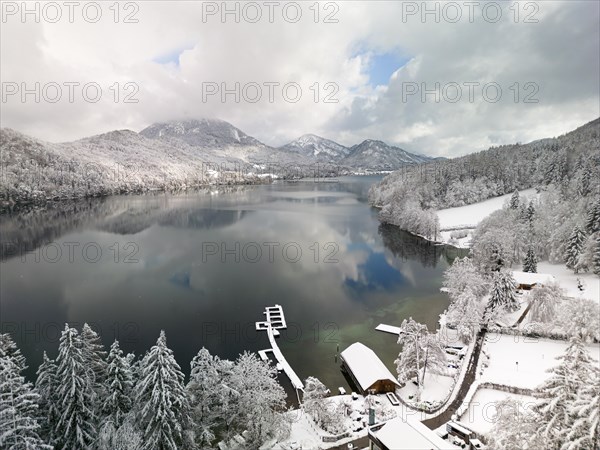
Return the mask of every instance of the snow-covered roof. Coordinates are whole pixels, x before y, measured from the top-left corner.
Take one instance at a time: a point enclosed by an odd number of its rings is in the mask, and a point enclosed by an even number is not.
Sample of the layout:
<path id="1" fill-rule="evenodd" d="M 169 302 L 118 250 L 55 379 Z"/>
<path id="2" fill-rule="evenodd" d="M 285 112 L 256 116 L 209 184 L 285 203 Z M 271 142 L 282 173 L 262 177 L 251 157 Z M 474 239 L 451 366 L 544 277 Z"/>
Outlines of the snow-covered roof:
<path id="1" fill-rule="evenodd" d="M 529 285 L 538 284 L 547 284 L 556 280 L 552 275 L 548 274 L 536 273 L 523 272 L 519 271 L 513 271 L 512 273 L 515 280 L 517 284 Z"/>
<path id="2" fill-rule="evenodd" d="M 457 448 L 449 442 L 442 439 L 437 433 L 418 421 L 407 420 L 406 418 L 397 417 L 387 422 L 378 430 L 370 433 L 382 444 L 387 448 L 397 450 L 452 450 Z"/>
<path id="3" fill-rule="evenodd" d="M 362 343 L 357 342 L 351 345 L 345 350 L 340 355 L 350 369 L 363 390 L 367 390 L 376 382 L 380 380 L 389 380 L 399 385 L 396 379 L 373 351 Z"/>

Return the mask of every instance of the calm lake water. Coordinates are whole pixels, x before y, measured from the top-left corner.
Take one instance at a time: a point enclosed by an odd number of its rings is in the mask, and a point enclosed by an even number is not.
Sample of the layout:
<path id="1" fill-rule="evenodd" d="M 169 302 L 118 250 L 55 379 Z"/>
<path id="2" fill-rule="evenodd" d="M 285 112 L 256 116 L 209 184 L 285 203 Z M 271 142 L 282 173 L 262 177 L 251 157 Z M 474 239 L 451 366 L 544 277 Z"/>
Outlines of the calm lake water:
<path id="1" fill-rule="evenodd" d="M 379 225 L 377 211 L 369 207 L 366 197 L 369 186 L 379 177 L 350 177 L 327 183 L 308 181 L 178 194 L 122 196 L 90 200 L 2 216 L 2 253 L 0 295 L 0 316 L 2 332 L 11 332 L 30 363 L 29 376 L 33 376 L 44 350 L 56 357 L 60 332 L 66 322 L 79 326 L 86 321 L 101 333 L 107 347 L 117 337 L 125 351 L 143 354 L 155 342 L 161 328 L 166 331 L 168 343 L 186 373 L 193 355 L 203 346 L 224 358 L 234 358 L 243 350 L 256 351 L 269 347 L 266 332 L 255 331 L 255 322 L 263 319 L 264 306 L 282 304 L 289 327 L 277 341 L 285 356 L 301 378 L 317 375 L 331 390 L 348 385 L 338 366 L 337 353 L 358 340 L 371 347 L 392 371 L 399 349 L 394 336 L 374 330 L 379 323 L 397 325 L 410 316 L 435 330 L 438 317 L 448 305 L 448 298 L 439 292 L 443 271 L 457 254 L 453 249 L 437 246 L 394 228 Z M 281 384 L 290 385 L 283 375 Z"/>

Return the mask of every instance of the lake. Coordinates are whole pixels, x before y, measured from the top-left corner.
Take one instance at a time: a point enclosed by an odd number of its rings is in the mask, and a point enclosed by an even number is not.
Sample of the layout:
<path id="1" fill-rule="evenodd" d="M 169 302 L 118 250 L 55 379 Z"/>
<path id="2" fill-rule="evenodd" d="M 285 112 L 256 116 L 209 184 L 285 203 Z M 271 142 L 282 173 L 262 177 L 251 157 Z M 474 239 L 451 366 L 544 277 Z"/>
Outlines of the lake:
<path id="1" fill-rule="evenodd" d="M 116 337 L 125 351 L 141 355 L 153 345 L 161 329 L 166 331 L 168 343 L 186 374 L 192 357 L 203 346 L 223 358 L 235 358 L 241 351 L 258 351 L 269 346 L 265 331 L 255 331 L 255 322 L 262 320 L 265 306 L 282 304 L 288 325 L 277 342 L 290 364 L 302 379 L 315 375 L 333 391 L 339 386 L 349 387 L 340 370 L 337 353 L 358 340 L 371 347 L 395 374 L 393 361 L 400 351 L 394 336 L 374 330 L 379 323 L 398 325 L 409 316 L 435 330 L 439 315 L 448 305 L 448 297 L 440 292 L 443 272 L 457 255 L 454 249 L 435 245 L 390 226 L 380 226 L 376 211 L 367 204 L 368 188 L 381 177 L 342 177 L 336 182 L 305 181 L 255 186 L 214 188 L 177 194 L 158 193 L 138 196 L 120 196 L 63 203 L 2 216 L 2 248 L 0 306 L 2 332 L 11 332 L 31 365 L 26 375 L 33 377 L 45 349 L 51 358 L 57 355 L 58 339 L 66 321 L 77 326 L 87 322 L 100 333 L 107 348 Z M 289 381 L 282 375 L 281 382 L 289 390 Z"/>

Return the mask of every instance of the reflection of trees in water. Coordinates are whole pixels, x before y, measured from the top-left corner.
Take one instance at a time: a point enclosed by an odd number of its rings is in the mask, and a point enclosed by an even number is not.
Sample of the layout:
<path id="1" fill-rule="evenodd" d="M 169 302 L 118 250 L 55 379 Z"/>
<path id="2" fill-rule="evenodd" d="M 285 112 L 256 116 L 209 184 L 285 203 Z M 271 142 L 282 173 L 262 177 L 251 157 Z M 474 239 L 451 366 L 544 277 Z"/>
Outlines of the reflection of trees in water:
<path id="1" fill-rule="evenodd" d="M 400 229 L 393 225 L 383 224 L 379 226 L 378 232 L 382 237 L 384 246 L 391 251 L 394 256 L 402 260 L 417 260 L 426 267 L 436 267 L 441 257 L 445 259 L 448 264 L 451 264 L 456 257 L 466 255 L 466 251 L 442 245 L 438 245 Z"/>
<path id="2" fill-rule="evenodd" d="M 119 196 L 47 203 L 44 207 L 21 208 L 17 211 L 2 214 L 0 226 L 0 260 L 6 260 L 35 250 L 54 241 L 67 234 L 85 228 L 91 228 L 116 234 L 127 235 L 135 234 L 155 224 L 185 228 L 208 229 L 232 224 L 244 217 L 245 212 L 234 210 L 209 209 L 213 202 L 211 193 L 217 188 L 200 192 L 207 195 L 195 195 L 179 197 L 162 194 L 149 194 L 141 196 Z M 239 195 L 228 198 L 219 197 L 219 204 L 224 206 L 233 205 L 240 201 Z M 218 194 L 236 192 L 240 187 L 219 187 Z"/>

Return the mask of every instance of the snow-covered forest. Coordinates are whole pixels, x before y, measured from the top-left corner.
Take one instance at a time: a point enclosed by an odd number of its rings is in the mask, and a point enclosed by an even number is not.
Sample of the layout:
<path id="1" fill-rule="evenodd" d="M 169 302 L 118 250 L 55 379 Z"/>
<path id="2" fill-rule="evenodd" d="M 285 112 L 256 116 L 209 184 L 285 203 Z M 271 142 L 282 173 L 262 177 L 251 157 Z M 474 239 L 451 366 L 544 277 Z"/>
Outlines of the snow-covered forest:
<path id="1" fill-rule="evenodd" d="M 548 196 L 552 196 L 553 205 L 562 204 L 562 208 L 570 211 L 570 223 L 580 220 L 582 228 L 584 217 L 600 190 L 600 118 L 560 137 L 535 141 L 524 145 L 519 144 L 497 147 L 451 160 L 436 161 L 414 167 L 406 167 L 389 175 L 371 189 L 369 197 L 372 204 L 381 208 L 380 217 L 383 222 L 393 224 L 416 234 L 435 239 L 439 226 L 434 210 L 471 204 L 495 197 L 534 187 L 549 192 Z M 552 245 L 559 246 L 564 245 L 564 233 L 553 237 Z"/>
<path id="2" fill-rule="evenodd" d="M 57 356 L 51 360 L 45 353 L 34 384 L 26 381 L 22 373 L 26 367 L 25 359 L 9 334 L 0 334 L 0 448 L 12 450 L 56 449 L 141 450 L 213 449 L 217 441 L 241 434 L 251 448 L 257 448 L 268 439 L 284 437 L 289 431 L 289 420 L 286 415 L 286 394 L 276 379 L 276 369 L 253 354 L 243 353 L 236 361 L 222 360 L 202 348 L 192 360 L 189 381 L 185 383 L 183 373 L 167 343 L 165 333 L 161 332 L 155 345 L 141 358 L 123 352 L 116 340 L 107 352 L 100 342 L 99 335 L 86 324 L 80 331 L 67 325 L 61 335 Z"/>

